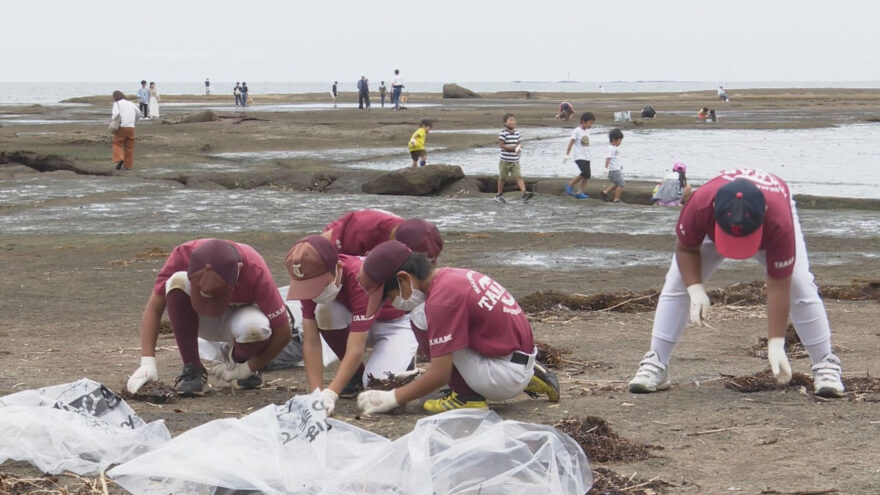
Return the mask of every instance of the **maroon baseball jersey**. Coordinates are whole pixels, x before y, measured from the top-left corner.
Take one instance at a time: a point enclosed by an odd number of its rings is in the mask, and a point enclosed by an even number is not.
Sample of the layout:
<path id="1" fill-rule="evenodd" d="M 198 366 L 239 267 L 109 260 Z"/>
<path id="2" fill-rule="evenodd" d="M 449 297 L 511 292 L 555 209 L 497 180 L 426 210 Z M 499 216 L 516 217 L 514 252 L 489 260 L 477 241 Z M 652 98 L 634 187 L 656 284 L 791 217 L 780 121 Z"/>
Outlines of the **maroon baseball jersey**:
<path id="1" fill-rule="evenodd" d="M 392 229 L 402 223 L 404 219 L 391 213 L 379 210 L 366 209 L 349 212 L 333 222 L 326 225 L 324 231 L 332 229 L 332 242 L 340 254 L 363 256 L 379 244 L 390 239 Z"/>
<path id="2" fill-rule="evenodd" d="M 242 243 L 230 242 L 238 252 L 242 263 L 237 284 L 233 289 L 230 305 L 243 305 L 256 304 L 267 317 L 272 328 L 284 328 L 289 329 L 290 324 L 287 311 L 270 271 L 264 259 L 250 246 Z M 199 239 L 184 243 L 174 248 L 157 276 L 156 282 L 154 286 L 154 293 L 164 298 L 166 281 L 176 272 L 188 270 L 190 257 L 193 250 L 208 239 Z"/>
<path id="3" fill-rule="evenodd" d="M 792 274 L 796 251 L 795 243 L 791 193 L 786 183 L 777 176 L 762 171 L 742 168 L 723 171 L 717 176 L 695 191 L 682 209 L 676 228 L 678 239 L 686 246 L 693 248 L 699 247 L 707 235 L 714 242 L 715 230 L 714 201 L 718 189 L 735 179 L 747 179 L 754 183 L 763 193 L 766 201 L 766 209 L 763 232 L 760 249 L 765 251 L 768 275 L 773 278 L 786 278 Z"/>
<path id="4" fill-rule="evenodd" d="M 468 347 L 485 356 L 492 357 L 504 356 L 516 350 L 531 353 L 534 347 L 532 330 L 523 311 L 510 293 L 490 277 L 471 270 L 456 268 L 440 268 L 433 277 L 425 308 L 428 324 L 427 335 L 431 357 L 440 356 Z"/>
<path id="5" fill-rule="evenodd" d="M 339 258 L 343 265 L 342 287 L 335 301 L 345 306 L 352 314 L 352 319 L 350 331 L 357 332 L 369 331 L 374 321 L 389 321 L 404 316 L 406 312 L 395 309 L 387 302 L 374 316 L 367 317 L 368 296 L 357 281 L 357 274 L 363 261 L 362 257 L 340 254 Z M 315 319 L 315 313 L 316 303 L 311 300 L 302 300 L 302 314 L 304 319 Z"/>

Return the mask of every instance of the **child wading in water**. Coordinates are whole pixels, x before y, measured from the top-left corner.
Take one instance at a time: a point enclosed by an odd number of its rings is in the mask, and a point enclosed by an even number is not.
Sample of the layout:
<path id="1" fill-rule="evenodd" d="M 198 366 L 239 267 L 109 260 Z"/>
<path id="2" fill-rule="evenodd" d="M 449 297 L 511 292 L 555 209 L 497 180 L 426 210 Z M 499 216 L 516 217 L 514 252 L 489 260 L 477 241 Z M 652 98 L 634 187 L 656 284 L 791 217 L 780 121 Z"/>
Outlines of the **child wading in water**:
<path id="1" fill-rule="evenodd" d="M 509 175 L 516 179 L 518 188 L 522 193 L 523 202 L 529 200 L 534 193 L 526 191 L 525 183 L 520 174 L 520 166 L 519 162 L 521 154 L 522 145 L 520 135 L 516 128 L 516 120 L 513 114 L 508 113 L 503 116 L 503 122 L 505 127 L 499 134 L 500 155 L 499 170 L 499 177 L 497 187 L 497 194 L 495 198 L 496 202 L 506 203 L 503 193 L 505 181 Z"/>
<path id="2" fill-rule="evenodd" d="M 578 199 L 586 199 L 590 197 L 583 192 L 586 185 L 591 176 L 591 170 L 590 165 L 591 155 L 589 147 L 589 135 L 587 130 L 591 128 L 595 120 L 595 116 L 590 112 L 584 112 L 580 119 L 580 125 L 574 129 L 566 151 L 566 161 L 570 159 L 573 153 L 575 162 L 580 170 L 580 174 L 574 177 L 565 188 L 566 193 Z M 575 186 L 577 186 L 577 192 L 573 191 Z"/>
<path id="3" fill-rule="evenodd" d="M 614 199 L 610 202 L 617 203 L 622 203 L 621 198 L 622 191 L 625 184 L 622 167 L 619 160 L 618 153 L 618 148 L 621 143 L 624 135 L 620 129 L 614 128 L 609 133 L 609 138 L 610 144 L 605 164 L 611 184 L 602 191 L 603 200 L 607 202 L 609 193 L 614 190 Z"/>
<path id="4" fill-rule="evenodd" d="M 433 126 L 432 120 L 423 119 L 420 123 L 420 127 L 413 133 L 409 142 L 408 148 L 410 152 L 412 160 L 412 167 L 425 166 L 426 164 L 427 153 L 425 147 L 426 135 L 429 133 Z"/>

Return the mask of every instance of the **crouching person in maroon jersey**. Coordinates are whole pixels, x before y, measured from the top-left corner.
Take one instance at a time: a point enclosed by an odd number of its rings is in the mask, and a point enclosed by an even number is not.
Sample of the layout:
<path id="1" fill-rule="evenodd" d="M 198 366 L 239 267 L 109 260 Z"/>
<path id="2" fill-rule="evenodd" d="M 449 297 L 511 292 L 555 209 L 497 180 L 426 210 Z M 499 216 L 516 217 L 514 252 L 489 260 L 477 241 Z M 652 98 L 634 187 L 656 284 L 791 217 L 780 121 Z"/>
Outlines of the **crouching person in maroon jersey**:
<path id="1" fill-rule="evenodd" d="M 414 253 L 400 241 L 387 241 L 374 248 L 364 261 L 358 276 L 359 283 L 370 296 L 368 316 L 379 309 L 384 300 L 390 300 L 397 309 L 409 309 L 423 301 L 430 365 L 427 372 L 411 383 L 390 391 L 369 390 L 358 395 L 358 405 L 367 414 L 386 412 L 400 405 L 422 397 L 447 384 L 450 390 L 443 398 L 425 401 L 423 407 L 431 413 L 463 408 L 488 409 L 487 400 L 500 401 L 509 399 L 524 391 L 534 396 L 546 394 L 553 403 L 560 399 L 557 378 L 537 362 L 532 330 L 523 311 L 509 292 L 488 276 L 466 269 L 434 266 L 424 254 Z"/>

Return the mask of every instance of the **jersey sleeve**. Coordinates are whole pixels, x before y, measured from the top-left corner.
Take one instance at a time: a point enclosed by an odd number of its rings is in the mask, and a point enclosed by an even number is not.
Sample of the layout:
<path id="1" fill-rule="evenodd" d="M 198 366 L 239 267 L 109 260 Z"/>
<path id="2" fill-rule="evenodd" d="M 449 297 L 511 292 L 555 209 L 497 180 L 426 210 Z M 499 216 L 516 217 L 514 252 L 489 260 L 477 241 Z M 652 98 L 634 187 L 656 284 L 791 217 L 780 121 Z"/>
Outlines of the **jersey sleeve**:
<path id="1" fill-rule="evenodd" d="M 183 244 L 174 248 L 163 266 L 160 270 L 157 276 L 153 291 L 154 293 L 163 297 L 165 296 L 165 285 L 167 280 L 175 273 L 179 271 L 186 271 L 188 268 L 188 258 Z"/>
<path id="2" fill-rule="evenodd" d="M 445 304 L 426 304 L 425 310 L 427 315 L 428 325 L 427 333 L 429 350 L 432 357 L 445 355 L 469 346 L 468 331 L 468 311 L 465 303 L 453 305 Z"/>

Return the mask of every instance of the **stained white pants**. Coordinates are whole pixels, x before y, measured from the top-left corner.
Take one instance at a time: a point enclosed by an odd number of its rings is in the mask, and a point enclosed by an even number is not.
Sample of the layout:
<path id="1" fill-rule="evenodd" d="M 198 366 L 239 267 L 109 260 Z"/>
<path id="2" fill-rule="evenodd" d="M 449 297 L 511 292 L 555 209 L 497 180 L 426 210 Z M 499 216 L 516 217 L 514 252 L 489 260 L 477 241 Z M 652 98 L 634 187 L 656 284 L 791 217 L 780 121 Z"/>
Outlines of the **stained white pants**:
<path id="1" fill-rule="evenodd" d="M 507 400 L 521 393 L 528 385 L 533 374 L 537 349 L 533 349 L 526 364 L 512 363 L 510 354 L 500 357 L 487 357 L 468 347 L 452 352 L 453 364 L 467 384 L 472 390 L 483 396 L 488 400 L 497 401 Z"/>
<path id="2" fill-rule="evenodd" d="M 796 249 L 796 257 L 791 280 L 791 291 L 790 316 L 798 336 L 810 355 L 812 363 L 818 363 L 831 350 L 830 337 L 830 326 L 825 309 L 813 276 L 809 269 L 808 255 L 794 202 L 792 202 L 792 211 Z M 679 340 L 689 319 L 690 299 L 674 255 L 657 305 L 652 333 L 652 337 L 674 344 Z M 717 251 L 714 243 L 707 236 L 700 248 L 703 282 L 707 281 L 725 258 Z M 766 253 L 762 249 L 753 257 L 766 269 Z"/>

